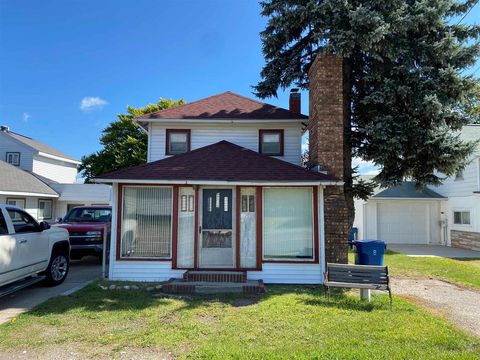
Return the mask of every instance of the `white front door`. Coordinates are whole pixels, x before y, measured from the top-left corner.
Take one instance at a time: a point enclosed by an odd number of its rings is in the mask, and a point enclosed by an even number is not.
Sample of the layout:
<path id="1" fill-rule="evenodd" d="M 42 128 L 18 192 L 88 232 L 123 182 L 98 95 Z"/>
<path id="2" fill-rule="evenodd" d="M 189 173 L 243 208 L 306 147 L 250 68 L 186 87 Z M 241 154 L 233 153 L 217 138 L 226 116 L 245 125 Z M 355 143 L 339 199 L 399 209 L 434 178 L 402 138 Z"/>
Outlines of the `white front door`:
<path id="1" fill-rule="evenodd" d="M 221 188 L 215 189 L 207 188 L 202 190 L 202 217 L 199 244 L 199 267 L 206 268 L 231 268 L 235 267 L 235 246 L 233 226 L 233 190 L 230 188 Z"/>

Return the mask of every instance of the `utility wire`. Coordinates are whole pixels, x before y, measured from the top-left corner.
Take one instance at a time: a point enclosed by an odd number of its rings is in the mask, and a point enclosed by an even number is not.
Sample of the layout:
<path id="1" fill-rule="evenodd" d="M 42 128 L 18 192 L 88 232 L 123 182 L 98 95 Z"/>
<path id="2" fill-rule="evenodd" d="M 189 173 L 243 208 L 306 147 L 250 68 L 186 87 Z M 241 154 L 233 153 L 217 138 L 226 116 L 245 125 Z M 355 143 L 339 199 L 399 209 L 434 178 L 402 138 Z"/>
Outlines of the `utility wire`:
<path id="1" fill-rule="evenodd" d="M 471 11 L 478 3 L 480 0 L 477 0 L 467 11 L 459 21 L 457 24 L 458 25 L 460 24 Z"/>

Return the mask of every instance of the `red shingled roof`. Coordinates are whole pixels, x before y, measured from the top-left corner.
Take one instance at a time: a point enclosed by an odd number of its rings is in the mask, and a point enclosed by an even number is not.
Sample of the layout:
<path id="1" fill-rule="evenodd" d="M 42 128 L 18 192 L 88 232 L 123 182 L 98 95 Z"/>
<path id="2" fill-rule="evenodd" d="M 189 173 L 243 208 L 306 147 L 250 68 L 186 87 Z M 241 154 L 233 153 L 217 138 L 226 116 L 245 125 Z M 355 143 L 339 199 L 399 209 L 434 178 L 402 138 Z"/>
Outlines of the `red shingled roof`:
<path id="1" fill-rule="evenodd" d="M 313 172 L 299 166 L 271 157 L 261 154 L 226 141 L 223 141 L 182 154 L 138 166 L 123 169 L 98 176 L 99 179 L 136 180 L 194 180 L 243 182 L 241 181 L 302 182 L 336 181 L 337 179 L 329 175 Z"/>
<path id="2" fill-rule="evenodd" d="M 223 93 L 172 108 L 158 111 L 141 116 L 136 120 L 163 119 L 305 119 L 309 117 L 303 115 L 294 113 L 286 109 L 281 108 L 252 99 L 228 91 Z"/>

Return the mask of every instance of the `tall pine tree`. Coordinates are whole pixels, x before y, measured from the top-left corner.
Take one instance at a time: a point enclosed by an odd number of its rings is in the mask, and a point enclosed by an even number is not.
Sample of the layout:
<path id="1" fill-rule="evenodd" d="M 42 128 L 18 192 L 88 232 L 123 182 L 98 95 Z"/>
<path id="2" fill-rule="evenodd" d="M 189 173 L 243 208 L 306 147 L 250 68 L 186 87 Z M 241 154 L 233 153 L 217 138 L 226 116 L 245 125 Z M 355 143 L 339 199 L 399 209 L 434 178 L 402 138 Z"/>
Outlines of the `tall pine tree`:
<path id="1" fill-rule="evenodd" d="M 440 184 L 443 176 L 451 176 L 464 167 L 474 144 L 463 143 L 454 133 L 472 120 L 461 104 L 469 103 L 477 80 L 464 74 L 464 70 L 472 66 L 480 53 L 478 39 L 480 27 L 464 24 L 458 21 L 478 1 L 427 0 L 266 0 L 261 3 L 263 16 L 269 17 L 266 28 L 261 34 L 266 64 L 261 72 L 262 80 L 254 87 L 257 95 L 262 98 L 276 96 L 278 88 L 297 87 L 308 88 L 308 70 L 316 54 L 321 51 L 342 56 L 345 62 L 344 75 L 347 80 L 348 108 L 345 124 L 345 138 L 353 156 L 371 161 L 381 169 L 375 180 L 382 186 L 394 185 L 408 178 L 416 181 L 418 185 Z M 353 183 L 354 172 L 349 164 L 344 169 L 345 191 L 353 218 L 353 195 L 365 197 L 371 188 L 363 183 L 356 187 Z"/>

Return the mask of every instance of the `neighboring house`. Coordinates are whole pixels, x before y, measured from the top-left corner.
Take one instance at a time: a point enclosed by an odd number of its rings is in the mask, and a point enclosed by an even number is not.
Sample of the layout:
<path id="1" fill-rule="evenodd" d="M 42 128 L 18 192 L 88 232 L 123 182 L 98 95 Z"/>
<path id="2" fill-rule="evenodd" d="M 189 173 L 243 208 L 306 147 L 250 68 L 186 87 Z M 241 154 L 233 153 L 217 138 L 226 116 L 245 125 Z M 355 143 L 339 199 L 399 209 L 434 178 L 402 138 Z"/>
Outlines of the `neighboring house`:
<path id="1" fill-rule="evenodd" d="M 343 169 L 343 125 L 342 60 L 332 56 L 318 56 L 311 68 L 310 119 L 300 113 L 300 93 L 291 93 L 289 110 L 280 108 L 228 92 L 176 107 L 147 114 L 136 120 L 148 130 L 148 163 L 102 175 L 96 181 L 113 185 L 113 215 L 109 278 L 113 280 L 161 281 L 180 277 L 187 269 L 246 271 L 248 279 L 261 279 L 269 283 L 322 283 L 326 261 L 346 263 L 348 225 L 341 178 Z M 301 167 L 301 137 L 307 126 L 310 134 L 310 157 L 323 170 L 314 172 Z"/>
<path id="2" fill-rule="evenodd" d="M 53 205 L 55 200 L 59 197 L 58 193 L 34 175 L 15 166 L 0 160 L 0 203 L 5 203 L 17 206 L 23 208 L 40 221 L 49 220 L 53 219 Z"/>
<path id="3" fill-rule="evenodd" d="M 393 244 L 437 244 L 476 250 L 480 250 L 480 144 L 470 159 L 464 171 L 453 177 L 447 178 L 441 186 L 417 190 L 413 182 L 407 182 L 397 187 L 384 190 L 377 189 L 374 195 L 366 202 L 359 200 L 355 201 L 356 215 L 354 226 L 359 229 L 359 238 L 370 239 L 380 239 Z M 460 135 L 462 139 L 469 141 L 480 140 L 480 125 L 468 125 L 463 128 Z"/>
<path id="4" fill-rule="evenodd" d="M 71 157 L 47 145 L 28 137 L 13 132 L 6 126 L 0 126 L 0 159 L 5 167 L 7 162 L 10 166 L 4 168 L 11 172 L 15 169 L 15 174 L 22 174 L 23 178 L 35 178 L 46 187 L 50 188 L 52 194 L 56 195 L 42 200 L 35 195 L 29 195 L 28 191 L 24 191 L 22 196 L 13 186 L 11 190 L 15 191 L 17 195 L 8 194 L 3 200 L 0 196 L 0 203 L 6 203 L 24 208 L 39 220 L 52 222 L 59 217 L 63 217 L 69 209 L 75 206 L 97 204 L 102 205 L 110 203 L 111 191 L 110 186 L 95 184 L 80 184 L 76 183 L 78 161 Z M 0 176 L 0 183 L 8 177 L 10 173 L 1 171 Z M 11 183 L 3 182 L 3 192 L 8 193 L 9 189 L 4 187 Z"/>

